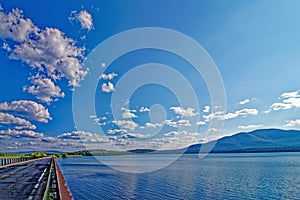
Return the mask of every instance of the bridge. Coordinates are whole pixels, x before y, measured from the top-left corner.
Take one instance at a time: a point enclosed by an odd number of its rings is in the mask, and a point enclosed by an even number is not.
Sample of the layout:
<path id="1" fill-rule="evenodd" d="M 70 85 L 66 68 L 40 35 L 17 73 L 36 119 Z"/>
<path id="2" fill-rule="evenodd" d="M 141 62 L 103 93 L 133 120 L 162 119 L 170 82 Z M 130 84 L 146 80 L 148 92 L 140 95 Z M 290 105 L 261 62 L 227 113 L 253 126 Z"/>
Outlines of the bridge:
<path id="1" fill-rule="evenodd" d="M 55 160 L 51 157 L 42 158 L 31 160 L 21 160 L 11 159 L 7 158 L 4 162 L 2 159 L 1 164 L 7 164 L 0 167 L 0 200 L 6 200 L 10 199 L 19 200 L 40 200 L 44 199 L 63 200 L 68 200 L 73 198 L 64 179 L 60 170 Z"/>

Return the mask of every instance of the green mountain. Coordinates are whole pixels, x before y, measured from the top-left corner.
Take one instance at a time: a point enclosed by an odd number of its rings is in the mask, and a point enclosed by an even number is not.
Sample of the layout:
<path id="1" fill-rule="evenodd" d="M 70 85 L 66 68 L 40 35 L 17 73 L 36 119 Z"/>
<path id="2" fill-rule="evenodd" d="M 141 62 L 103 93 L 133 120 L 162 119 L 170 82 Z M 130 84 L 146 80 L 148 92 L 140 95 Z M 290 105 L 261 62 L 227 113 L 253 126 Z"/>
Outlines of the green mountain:
<path id="1" fill-rule="evenodd" d="M 208 146 L 216 142 L 214 146 L 210 152 L 214 153 L 221 152 L 272 152 L 295 151 L 300 151 L 300 131 L 292 130 L 268 129 L 262 129 L 246 133 L 247 132 L 240 133 L 230 136 L 224 137 L 216 141 L 208 142 Z M 187 153 L 199 153 L 200 149 L 206 144 L 196 144 L 192 145 L 185 149 Z"/>

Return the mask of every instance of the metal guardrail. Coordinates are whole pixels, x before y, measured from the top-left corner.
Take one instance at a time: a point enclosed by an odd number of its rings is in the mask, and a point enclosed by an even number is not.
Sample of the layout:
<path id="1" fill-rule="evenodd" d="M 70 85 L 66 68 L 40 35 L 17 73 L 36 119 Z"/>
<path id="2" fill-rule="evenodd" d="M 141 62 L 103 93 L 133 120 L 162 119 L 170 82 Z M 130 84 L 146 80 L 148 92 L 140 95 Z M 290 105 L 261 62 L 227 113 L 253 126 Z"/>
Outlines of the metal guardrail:
<path id="1" fill-rule="evenodd" d="M 30 160 L 30 158 L 22 157 L 20 158 L 0 158 L 0 166 L 3 166 L 12 164 L 25 161 Z"/>
<path id="2" fill-rule="evenodd" d="M 47 199 L 48 191 L 52 192 L 51 191 L 50 184 L 52 183 L 53 169 L 54 171 L 53 162 L 53 157 L 50 162 L 51 162 L 49 170 L 49 173 L 47 179 L 47 183 L 44 194 L 43 199 L 44 200 L 46 200 Z"/>

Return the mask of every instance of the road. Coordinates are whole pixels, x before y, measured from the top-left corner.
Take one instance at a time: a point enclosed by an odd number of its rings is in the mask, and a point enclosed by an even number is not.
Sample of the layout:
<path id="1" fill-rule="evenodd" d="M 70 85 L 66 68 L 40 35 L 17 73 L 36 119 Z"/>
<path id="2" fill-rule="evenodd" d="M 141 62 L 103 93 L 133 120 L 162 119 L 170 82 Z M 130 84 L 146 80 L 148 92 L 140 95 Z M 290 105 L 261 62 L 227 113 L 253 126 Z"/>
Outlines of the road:
<path id="1" fill-rule="evenodd" d="M 37 160 L 26 162 L 11 166 L 0 168 L 0 200 L 25 200 L 30 199 L 34 200 L 38 199 L 42 199 L 44 192 L 44 184 L 46 180 L 46 176 L 44 175 L 50 164 L 51 158 L 44 158 Z"/>

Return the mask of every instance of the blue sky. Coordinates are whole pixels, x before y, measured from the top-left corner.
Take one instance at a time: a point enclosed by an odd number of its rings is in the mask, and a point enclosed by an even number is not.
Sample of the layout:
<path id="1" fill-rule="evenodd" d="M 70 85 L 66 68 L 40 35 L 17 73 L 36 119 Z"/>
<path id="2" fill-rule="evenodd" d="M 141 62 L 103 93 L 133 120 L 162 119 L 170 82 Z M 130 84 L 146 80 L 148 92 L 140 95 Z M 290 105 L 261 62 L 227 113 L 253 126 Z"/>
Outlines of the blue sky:
<path id="1" fill-rule="evenodd" d="M 226 135 L 263 128 L 300 129 L 299 57 L 300 47 L 299 1 L 217 1 L 85 1 L 37 1 L 23 2 L 7 0 L 1 1 L 0 36 L 1 44 L 0 55 L 1 63 L 0 84 L 0 151 L 42 149 L 72 150 L 86 148 L 115 148 L 119 149 L 142 148 L 179 148 L 193 143 L 208 141 Z M 86 58 L 98 44 L 121 32 L 141 27 L 157 27 L 169 29 L 182 33 L 199 43 L 204 48 L 216 65 L 222 78 L 226 95 L 226 108 L 213 113 L 207 84 L 190 63 L 179 56 L 169 52 L 157 49 L 141 49 L 122 55 L 107 66 L 105 62 L 89 66 Z M 181 105 L 170 88 L 157 84 L 147 84 L 137 89 L 129 99 L 121 99 L 118 105 L 112 105 L 113 94 L 119 94 L 134 85 L 134 81 L 127 81 L 121 92 L 117 90 L 123 86 L 118 85 L 135 67 L 149 63 L 159 63 L 169 67 L 179 73 L 191 86 L 197 98 L 198 108 L 188 105 Z M 85 118 L 99 128 L 82 130 L 77 129 L 73 119 L 72 94 L 78 92 L 91 75 L 91 67 L 103 67 L 103 75 L 99 77 L 96 91 L 86 91 L 93 93 L 95 101 L 95 113 Z M 185 91 L 183 82 L 176 80 L 175 74 L 155 70 L 155 64 L 146 65 L 146 69 L 154 69 L 152 73 L 140 73 L 136 80 L 145 80 L 153 74 L 156 79 L 175 81 L 178 91 Z M 224 129 L 218 130 L 208 125 L 214 120 L 224 123 Z M 120 47 L 135 42 L 134 38 L 120 43 Z M 174 44 L 186 45 L 185 41 L 174 40 Z M 86 114 L 84 110 L 86 102 L 82 102 L 82 116 Z M 106 53 L 113 54 L 117 49 L 110 48 Z M 184 95 L 185 100 L 193 99 L 188 95 Z M 116 117 L 112 114 L 113 110 L 120 115 Z"/>

